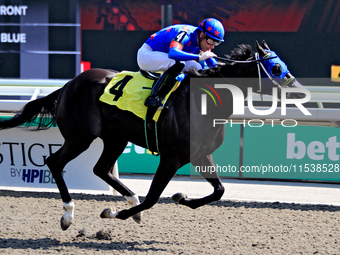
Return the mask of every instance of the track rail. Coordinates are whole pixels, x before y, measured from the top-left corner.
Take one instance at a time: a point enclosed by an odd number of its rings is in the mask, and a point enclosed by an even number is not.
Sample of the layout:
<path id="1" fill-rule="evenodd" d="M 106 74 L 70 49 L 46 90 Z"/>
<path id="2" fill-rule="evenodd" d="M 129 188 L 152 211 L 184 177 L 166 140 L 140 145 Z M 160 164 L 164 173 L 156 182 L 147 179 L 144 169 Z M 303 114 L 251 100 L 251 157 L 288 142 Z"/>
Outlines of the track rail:
<path id="1" fill-rule="evenodd" d="M 40 97 L 43 97 L 62 87 L 69 80 L 32 80 L 10 79 L 0 79 L 0 112 L 7 112 L 12 113 L 22 109 L 22 107 L 30 101 Z M 340 121 L 340 87 L 322 86 L 304 86 L 310 91 L 312 96 L 309 103 L 315 103 L 316 107 L 312 108 L 307 108 L 312 115 L 306 116 L 297 108 L 287 108 L 287 115 L 291 119 L 299 121 L 317 124 L 320 121 L 319 125 L 333 125 L 338 126 Z M 245 107 L 245 114 L 241 116 L 232 115 L 230 119 L 259 119 L 259 116 L 251 113 L 248 107 Z M 259 94 L 253 93 L 253 102 L 272 102 L 272 96 L 264 95 L 262 99 Z M 281 114 L 281 109 L 278 107 L 274 113 L 262 117 L 266 119 L 285 119 Z M 271 107 L 267 106 L 259 106 L 255 108 L 262 111 Z M 332 108 L 325 107 L 328 103 L 332 103 L 338 106 Z"/>

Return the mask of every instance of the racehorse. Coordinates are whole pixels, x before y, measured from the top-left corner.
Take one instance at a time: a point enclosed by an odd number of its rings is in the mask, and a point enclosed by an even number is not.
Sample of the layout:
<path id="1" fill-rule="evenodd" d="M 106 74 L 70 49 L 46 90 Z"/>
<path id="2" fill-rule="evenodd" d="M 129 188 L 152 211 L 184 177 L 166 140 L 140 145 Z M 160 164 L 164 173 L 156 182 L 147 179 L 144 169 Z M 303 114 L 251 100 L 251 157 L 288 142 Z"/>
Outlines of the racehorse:
<path id="1" fill-rule="evenodd" d="M 201 90 L 189 89 L 190 78 L 203 78 L 219 77 L 224 79 L 233 78 L 258 77 L 261 72 L 259 66 L 260 61 L 267 74 L 279 85 L 288 81 L 296 82 L 285 65 L 275 53 L 269 49 L 268 45 L 264 42 L 260 45 L 256 42 L 257 53 L 253 52 L 250 45 L 240 45 L 225 59 L 226 63 L 219 64 L 200 73 L 196 72 L 188 73 L 177 89 L 169 97 L 157 123 L 158 150 L 160 157 L 160 162 L 147 195 L 141 204 L 137 195 L 111 174 L 114 164 L 125 148 L 129 141 L 147 149 L 147 141 L 145 136 L 144 121 L 132 113 L 104 103 L 99 100 L 106 86 L 117 73 L 102 69 L 90 69 L 80 74 L 68 82 L 61 88 L 45 97 L 37 99 L 26 104 L 22 111 L 9 120 L 5 120 L 0 123 L 0 129 L 12 128 L 25 123 L 28 125 L 34 121 L 40 122 L 37 130 L 45 129 L 56 123 L 65 141 L 61 148 L 47 158 L 46 163 L 50 170 L 60 192 L 65 212 L 61 219 L 61 227 L 64 231 L 70 226 L 74 217 L 74 205 L 62 175 L 62 171 L 66 164 L 88 149 L 93 140 L 100 136 L 104 145 L 102 153 L 93 170 L 95 174 L 111 186 L 128 200 L 133 206 L 129 209 L 118 211 L 111 209 L 105 209 L 100 217 L 109 218 L 128 219 L 131 215 L 137 223 L 141 222 L 141 212 L 152 207 L 158 200 L 161 194 L 178 169 L 191 162 L 195 166 L 201 166 L 214 167 L 212 154 L 222 143 L 224 139 L 225 125 L 214 127 L 211 123 L 215 116 L 211 110 L 207 115 L 202 115 L 200 109 Z M 178 193 L 172 196 L 173 201 L 194 209 L 220 199 L 224 192 L 224 188 L 216 171 L 199 173 L 214 187 L 213 193 L 205 197 L 197 199 L 188 199 L 183 193 Z M 219 93 L 223 103 L 219 111 L 227 119 L 233 112 L 233 98 L 229 90 L 224 90 Z M 245 86 L 257 88 L 259 84 L 255 82 L 248 82 Z"/>

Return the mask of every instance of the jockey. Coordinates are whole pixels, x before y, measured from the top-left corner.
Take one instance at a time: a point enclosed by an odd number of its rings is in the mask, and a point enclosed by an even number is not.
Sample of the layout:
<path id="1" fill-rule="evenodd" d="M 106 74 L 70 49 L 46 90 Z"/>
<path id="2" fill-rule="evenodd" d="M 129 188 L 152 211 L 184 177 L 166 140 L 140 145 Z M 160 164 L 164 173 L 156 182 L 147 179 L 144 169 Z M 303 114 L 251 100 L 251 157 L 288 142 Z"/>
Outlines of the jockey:
<path id="1" fill-rule="evenodd" d="M 137 56 L 137 63 L 142 70 L 155 72 L 160 71 L 165 71 L 154 86 L 149 97 L 145 100 L 145 106 L 162 106 L 162 102 L 167 93 L 170 91 L 175 84 L 177 75 L 182 71 L 194 70 L 198 71 L 202 69 L 202 65 L 198 62 L 205 63 L 210 67 L 216 66 L 217 61 L 213 58 L 217 56 L 211 51 L 223 41 L 225 31 L 221 22 L 213 18 L 209 18 L 204 20 L 196 27 L 189 25 L 174 25 L 164 28 L 152 35 L 147 40 L 138 51 Z"/>

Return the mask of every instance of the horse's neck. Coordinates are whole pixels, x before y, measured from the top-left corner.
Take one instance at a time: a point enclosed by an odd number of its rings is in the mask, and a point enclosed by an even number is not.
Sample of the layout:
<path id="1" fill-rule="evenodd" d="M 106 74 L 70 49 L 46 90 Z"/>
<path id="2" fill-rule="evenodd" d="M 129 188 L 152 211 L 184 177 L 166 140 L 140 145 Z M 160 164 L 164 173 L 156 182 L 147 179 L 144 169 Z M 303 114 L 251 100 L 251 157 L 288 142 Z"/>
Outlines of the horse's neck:
<path id="1" fill-rule="evenodd" d="M 245 64 L 227 65 L 221 68 L 220 72 L 214 73 L 211 76 L 203 78 L 198 78 L 197 85 L 193 84 L 191 88 L 195 102 L 191 103 L 191 107 L 196 107 L 196 109 L 202 113 L 206 113 L 208 119 L 227 118 L 233 113 L 234 101 L 237 102 L 239 107 L 241 103 L 243 104 L 247 96 L 247 91 L 248 87 L 252 87 L 252 91 L 256 91 L 258 87 L 258 71 L 255 63 Z"/>
<path id="2" fill-rule="evenodd" d="M 228 78 L 258 78 L 258 73 L 257 64 L 254 62 L 251 63 L 243 64 L 244 63 L 240 64 L 239 63 L 232 65 L 227 65 L 221 68 L 221 69 L 220 73 L 224 76 Z"/>

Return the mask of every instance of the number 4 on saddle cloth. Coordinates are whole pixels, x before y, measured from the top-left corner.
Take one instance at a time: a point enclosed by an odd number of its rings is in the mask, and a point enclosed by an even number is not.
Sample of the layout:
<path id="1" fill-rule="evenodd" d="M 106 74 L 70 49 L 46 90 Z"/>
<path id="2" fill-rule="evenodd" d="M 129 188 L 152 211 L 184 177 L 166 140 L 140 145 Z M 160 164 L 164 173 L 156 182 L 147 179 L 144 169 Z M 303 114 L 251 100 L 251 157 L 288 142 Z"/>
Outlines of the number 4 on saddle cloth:
<path id="1" fill-rule="evenodd" d="M 109 82 L 99 100 L 110 105 L 114 105 L 120 109 L 129 111 L 133 113 L 144 120 L 147 112 L 147 108 L 144 104 L 145 99 L 150 95 L 155 80 L 150 79 L 145 77 L 141 72 L 136 72 L 124 71 L 119 73 Z M 169 92 L 165 98 L 165 102 L 173 91 L 175 91 L 184 77 L 184 73 L 175 78 L 180 82 L 177 82 L 173 89 Z M 153 117 L 153 121 L 157 122 L 161 112 L 161 108 L 158 109 Z"/>
<path id="2" fill-rule="evenodd" d="M 146 77 L 140 72 L 123 71 L 119 73 L 109 82 L 99 100 L 110 105 L 113 105 L 122 110 L 130 111 L 131 112 L 144 120 L 145 133 L 147 144 L 147 148 L 154 154 L 159 152 L 158 148 L 157 127 L 157 122 L 161 113 L 162 108 L 149 107 L 149 109 L 144 104 L 145 99 L 150 95 L 153 86 L 156 81 Z M 181 74 L 176 77 L 178 81 L 170 92 L 165 97 L 165 104 L 171 93 L 177 89 L 181 81 L 185 78 L 185 74 Z"/>

